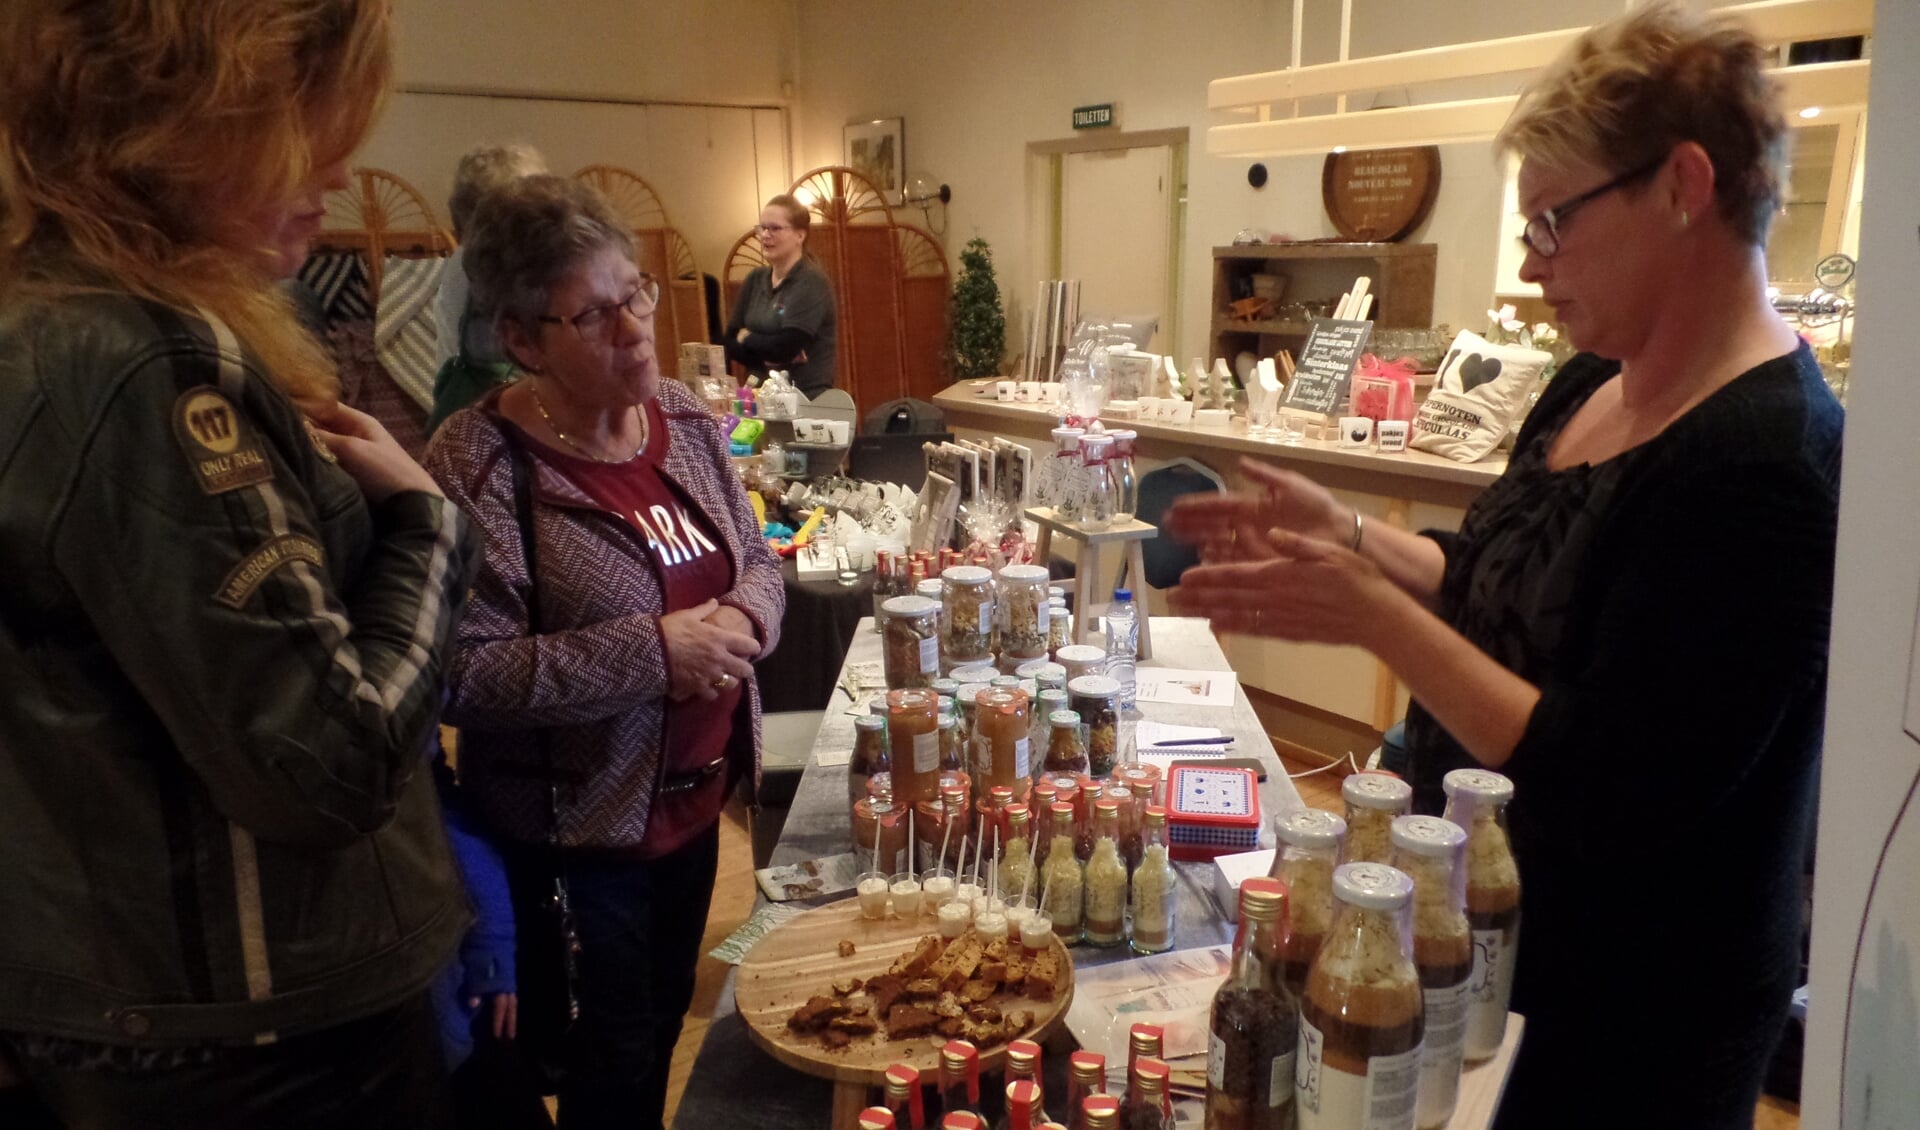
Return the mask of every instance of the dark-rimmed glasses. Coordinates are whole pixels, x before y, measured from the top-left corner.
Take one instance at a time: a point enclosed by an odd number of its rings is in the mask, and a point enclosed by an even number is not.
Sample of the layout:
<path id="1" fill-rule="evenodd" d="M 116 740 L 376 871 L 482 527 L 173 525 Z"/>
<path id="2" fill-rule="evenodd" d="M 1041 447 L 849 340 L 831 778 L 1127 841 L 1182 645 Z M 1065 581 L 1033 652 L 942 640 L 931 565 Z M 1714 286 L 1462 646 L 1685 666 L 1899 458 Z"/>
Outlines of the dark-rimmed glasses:
<path id="1" fill-rule="evenodd" d="M 1535 216 L 1527 219 L 1520 240 L 1529 250 L 1543 258 L 1553 258 L 1560 250 L 1560 227 L 1578 208 L 1595 199 L 1655 172 L 1667 162 L 1664 154 L 1659 159 L 1623 174 L 1557 205 L 1543 210 Z"/>
<path id="2" fill-rule="evenodd" d="M 784 231 L 794 230 L 791 225 L 771 224 L 766 224 L 762 223 L 757 225 L 755 230 L 760 234 L 765 235 L 769 235 Z"/>
<path id="3" fill-rule="evenodd" d="M 616 326 L 618 312 L 623 307 L 637 319 L 644 319 L 652 315 L 658 307 L 659 283 L 649 275 L 642 273 L 639 286 L 622 301 L 588 307 L 569 318 L 542 314 L 537 320 L 545 323 L 570 324 L 583 341 L 592 344 L 604 341 Z"/>

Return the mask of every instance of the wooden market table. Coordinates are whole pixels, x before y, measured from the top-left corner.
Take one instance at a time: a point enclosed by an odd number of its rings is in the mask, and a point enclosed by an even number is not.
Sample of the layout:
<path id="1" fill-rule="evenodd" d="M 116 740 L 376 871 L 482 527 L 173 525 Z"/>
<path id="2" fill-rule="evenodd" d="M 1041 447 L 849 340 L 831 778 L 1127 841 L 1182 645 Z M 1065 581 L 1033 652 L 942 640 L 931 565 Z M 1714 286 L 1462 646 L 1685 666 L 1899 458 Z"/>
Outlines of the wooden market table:
<path id="1" fill-rule="evenodd" d="M 741 1125 L 812 1130 L 827 1125 L 843 1130 L 865 1103 L 865 1085 L 856 1081 L 837 1082 L 799 1071 L 758 1047 L 735 1006 L 735 975 L 730 973 L 707 1035 L 691 1071 L 674 1123 L 685 1130 Z M 852 745 L 853 721 L 848 696 L 837 692 L 820 726 L 772 863 L 782 865 L 835 855 L 851 850 L 845 765 L 822 766 L 819 755 L 842 753 Z M 1176 725 L 1213 726 L 1236 739 L 1232 757 L 1257 759 L 1268 775 L 1259 792 L 1264 820 L 1301 807 L 1303 803 L 1242 691 L 1236 684 L 1231 708 L 1145 703 L 1139 707 L 1143 719 Z M 1176 950 L 1232 943 L 1233 927 L 1221 914 L 1211 892 L 1213 869 L 1211 863 L 1176 863 L 1179 886 Z M 1225 656 L 1203 620 L 1159 616 L 1153 622 L 1156 656 L 1140 666 L 1213 671 L 1229 671 Z M 1453 1130 L 1474 1130 L 1487 1124 L 1518 1040 L 1519 1023 L 1512 1017 L 1501 1055 L 1466 1074 Z M 1071 951 L 1075 966 L 1082 969 L 1128 959 L 1128 950 L 1079 946 Z M 845 662 L 879 662 L 880 637 L 863 622 Z M 1047 1095 L 1065 1095 L 1066 1056 L 1057 1050 L 1043 1058 Z M 821 905 L 853 897 L 849 892 L 817 900 Z"/>

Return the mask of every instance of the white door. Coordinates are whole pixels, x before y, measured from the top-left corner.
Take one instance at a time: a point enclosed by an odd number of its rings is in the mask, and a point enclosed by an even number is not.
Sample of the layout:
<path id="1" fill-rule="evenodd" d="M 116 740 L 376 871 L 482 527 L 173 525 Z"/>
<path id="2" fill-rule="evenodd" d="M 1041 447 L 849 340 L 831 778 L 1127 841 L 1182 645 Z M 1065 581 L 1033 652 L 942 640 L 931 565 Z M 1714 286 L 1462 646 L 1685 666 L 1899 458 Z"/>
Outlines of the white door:
<path id="1" fill-rule="evenodd" d="M 1083 319 L 1157 317 L 1160 323 L 1147 350 L 1164 353 L 1163 343 L 1170 341 L 1169 272 L 1169 229 L 1173 186 L 1171 146 L 1150 146 L 1068 153 L 1063 156 L 1060 210 L 1060 278 L 1081 280 L 1079 311 Z"/>

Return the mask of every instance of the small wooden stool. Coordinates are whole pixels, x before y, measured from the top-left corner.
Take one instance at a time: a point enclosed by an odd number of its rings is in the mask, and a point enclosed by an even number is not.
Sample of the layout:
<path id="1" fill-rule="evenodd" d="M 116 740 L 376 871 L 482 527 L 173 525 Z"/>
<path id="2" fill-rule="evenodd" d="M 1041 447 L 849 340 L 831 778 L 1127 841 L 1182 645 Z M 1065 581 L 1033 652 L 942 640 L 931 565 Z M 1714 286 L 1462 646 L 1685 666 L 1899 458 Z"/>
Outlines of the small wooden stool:
<path id="1" fill-rule="evenodd" d="M 1051 507 L 1025 509 L 1024 516 L 1037 524 L 1036 563 L 1044 565 L 1051 560 L 1052 539 L 1055 534 L 1078 541 L 1080 545 L 1076 558 L 1075 588 L 1081 598 L 1076 604 L 1074 643 L 1086 643 L 1091 630 L 1092 619 L 1087 613 L 1091 588 L 1098 583 L 1101 552 L 1107 546 L 1123 542 L 1129 582 L 1136 590 L 1137 621 L 1139 628 L 1137 657 L 1142 660 L 1151 659 L 1149 620 L 1140 588 L 1146 583 L 1142 543 L 1157 536 L 1157 527 L 1136 519 L 1093 532 L 1057 517 Z"/>

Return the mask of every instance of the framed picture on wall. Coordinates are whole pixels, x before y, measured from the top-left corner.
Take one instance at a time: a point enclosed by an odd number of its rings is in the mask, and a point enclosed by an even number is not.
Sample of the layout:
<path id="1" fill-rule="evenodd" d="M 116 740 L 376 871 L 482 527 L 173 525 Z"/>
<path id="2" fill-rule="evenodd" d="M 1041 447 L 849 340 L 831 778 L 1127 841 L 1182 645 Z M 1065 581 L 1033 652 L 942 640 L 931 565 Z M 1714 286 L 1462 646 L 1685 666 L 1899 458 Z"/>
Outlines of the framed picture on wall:
<path id="1" fill-rule="evenodd" d="M 904 130 L 902 118 L 888 118 L 848 124 L 844 130 L 845 164 L 870 179 L 881 190 L 890 206 L 903 203 L 904 169 Z"/>

